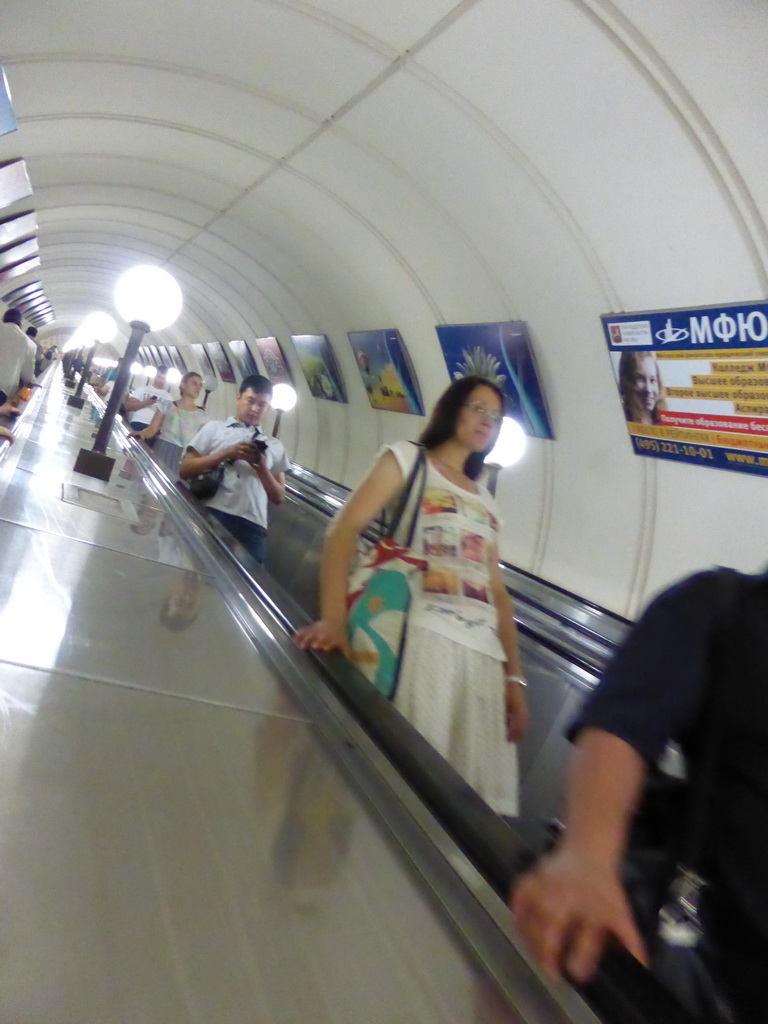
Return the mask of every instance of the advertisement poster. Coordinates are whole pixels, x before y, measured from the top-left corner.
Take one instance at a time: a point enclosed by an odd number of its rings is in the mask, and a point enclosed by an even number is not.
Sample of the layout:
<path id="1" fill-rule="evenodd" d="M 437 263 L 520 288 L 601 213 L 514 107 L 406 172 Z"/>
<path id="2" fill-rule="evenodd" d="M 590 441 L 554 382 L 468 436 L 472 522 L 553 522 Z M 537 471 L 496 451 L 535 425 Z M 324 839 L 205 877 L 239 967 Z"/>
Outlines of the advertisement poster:
<path id="1" fill-rule="evenodd" d="M 495 382 L 506 395 L 508 403 L 507 414 L 519 421 L 528 436 L 550 439 L 554 437 L 543 393 L 536 369 L 526 324 L 520 320 L 496 323 L 460 325 L 438 325 L 436 329 L 451 380 L 474 375 L 483 376 Z"/>
<path id="2" fill-rule="evenodd" d="M 160 363 L 159 365 L 163 365 L 167 368 L 171 368 L 173 364 L 172 360 L 167 347 L 165 346 L 158 346 L 157 349 L 159 355 Z"/>
<path id="3" fill-rule="evenodd" d="M 276 337 L 255 338 L 255 343 L 264 364 L 267 376 L 273 384 L 283 383 L 292 384 L 291 375 Z"/>
<path id="4" fill-rule="evenodd" d="M 399 331 L 391 329 L 383 330 L 347 332 L 358 368 L 371 405 L 375 409 L 422 415 L 423 405 Z"/>
<path id="5" fill-rule="evenodd" d="M 215 367 L 222 381 L 226 383 L 236 383 L 234 372 L 224 348 L 220 342 L 210 342 L 205 345 L 211 361 Z"/>
<path id="6" fill-rule="evenodd" d="M 185 361 L 178 347 L 170 346 L 167 349 L 169 355 L 173 366 L 180 371 L 183 375 L 187 369 Z"/>
<path id="7" fill-rule="evenodd" d="M 693 464 L 759 474 L 768 474 L 768 302 L 601 316 L 624 415 L 635 452 L 639 455 L 676 460 Z"/>
<path id="8" fill-rule="evenodd" d="M 336 402 L 346 402 L 342 381 L 327 335 L 301 335 L 292 337 L 301 366 L 313 397 Z"/>
<path id="9" fill-rule="evenodd" d="M 194 343 L 190 346 L 203 376 L 210 375 L 216 377 L 215 370 L 210 358 L 203 345 Z"/>
<path id="10" fill-rule="evenodd" d="M 229 342 L 229 346 L 236 368 L 240 375 L 241 379 L 254 375 L 260 374 L 260 372 L 251 352 L 244 340 L 234 340 Z"/>

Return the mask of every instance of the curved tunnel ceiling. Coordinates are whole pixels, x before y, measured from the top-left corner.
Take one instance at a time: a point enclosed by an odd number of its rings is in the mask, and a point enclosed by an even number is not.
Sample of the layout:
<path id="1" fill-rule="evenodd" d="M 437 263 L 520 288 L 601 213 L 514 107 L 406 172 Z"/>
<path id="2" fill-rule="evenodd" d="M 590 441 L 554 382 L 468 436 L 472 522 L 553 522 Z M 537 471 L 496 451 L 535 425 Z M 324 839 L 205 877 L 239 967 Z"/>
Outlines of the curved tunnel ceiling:
<path id="1" fill-rule="evenodd" d="M 337 479 L 356 480 L 376 444 L 404 433 L 368 410 L 346 339 L 347 330 L 399 327 L 429 403 L 448 382 L 434 324 L 519 319 L 529 323 L 559 441 L 537 443 L 516 484 L 527 493 L 507 542 L 512 560 L 625 611 L 677 568 L 654 539 L 677 486 L 621 446 L 623 423 L 597 317 L 602 312 L 751 300 L 768 292 L 767 164 L 768 14 L 762 0 L 724 5 L 716 0 L 462 0 L 265 0 L 213 5 L 194 0 L 139 0 L 127 6 L 110 0 L 5 0 L 0 16 L 0 39 L 20 129 L 0 140 L 0 158 L 25 157 L 34 189 L 42 263 L 38 271 L 62 327 L 74 326 L 92 308 L 112 309 L 112 288 L 121 271 L 139 260 L 164 264 L 177 276 L 185 295 L 184 313 L 162 342 L 180 344 L 273 334 L 328 333 L 349 386 L 350 406 L 342 411 L 317 408 L 295 426 L 294 455 Z M 572 515 L 583 517 L 579 545 L 607 547 L 593 572 L 574 551 L 573 530 L 558 528 Z M 604 527 L 629 506 L 629 538 Z M 358 458 L 351 434 L 354 421 L 370 441 Z M 597 489 L 604 507 L 596 517 L 587 500 Z M 716 485 L 698 480 L 702 500 Z"/>

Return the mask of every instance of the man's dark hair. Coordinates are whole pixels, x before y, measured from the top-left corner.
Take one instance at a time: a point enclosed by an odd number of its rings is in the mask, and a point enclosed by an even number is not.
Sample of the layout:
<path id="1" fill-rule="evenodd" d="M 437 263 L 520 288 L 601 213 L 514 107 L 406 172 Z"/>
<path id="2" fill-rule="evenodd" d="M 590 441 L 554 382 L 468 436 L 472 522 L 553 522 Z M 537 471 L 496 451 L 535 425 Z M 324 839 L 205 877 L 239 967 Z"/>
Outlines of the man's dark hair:
<path id="1" fill-rule="evenodd" d="M 20 327 L 22 323 L 22 316 L 21 311 L 15 308 L 8 308 L 3 317 L 3 323 L 12 323 Z"/>
<path id="2" fill-rule="evenodd" d="M 267 394 L 271 396 L 273 391 L 273 386 L 271 381 L 266 377 L 259 374 L 255 374 L 244 378 L 238 390 L 238 395 L 242 395 L 245 391 L 250 390 L 257 394 Z"/>
<path id="3" fill-rule="evenodd" d="M 167 374 L 169 369 L 170 368 L 164 365 L 159 365 L 155 371 L 155 377 L 159 374 Z"/>
<path id="4" fill-rule="evenodd" d="M 31 326 L 27 328 L 26 334 L 33 339 L 37 337 L 38 330 L 35 326 Z"/>

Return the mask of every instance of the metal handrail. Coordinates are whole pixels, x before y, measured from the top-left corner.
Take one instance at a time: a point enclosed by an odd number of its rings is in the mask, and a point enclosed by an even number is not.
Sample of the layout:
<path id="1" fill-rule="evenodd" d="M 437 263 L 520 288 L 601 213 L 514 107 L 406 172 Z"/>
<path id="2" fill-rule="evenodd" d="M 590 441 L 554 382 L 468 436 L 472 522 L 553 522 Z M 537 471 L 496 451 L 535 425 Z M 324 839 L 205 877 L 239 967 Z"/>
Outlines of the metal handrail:
<path id="1" fill-rule="evenodd" d="M 394 765 L 430 819 L 440 824 L 457 848 L 446 856 L 457 887 L 467 884 L 466 869 L 458 869 L 458 859 L 464 855 L 504 904 L 513 878 L 532 861 L 531 846 L 522 827 L 502 821 L 405 719 L 369 685 L 362 675 L 339 655 L 319 655 L 292 649 L 288 636 L 309 618 L 282 588 L 263 571 L 238 544 L 233 551 L 230 538 L 212 517 L 206 518 L 180 492 L 140 445 L 119 425 L 120 446 L 129 448 L 155 491 L 209 571 L 221 585 L 230 607 L 249 633 L 259 628 L 262 641 L 276 644 L 282 669 L 295 677 L 318 708 L 327 701 L 322 692 L 332 693 L 353 715 L 373 745 L 367 757 L 384 756 L 386 764 Z M 607 952 L 592 984 L 575 989 L 607 1024 L 694 1024 L 689 1016 L 638 962 L 622 949 L 614 947 Z M 504 919 L 507 913 L 498 901 L 492 907 L 475 886 L 471 898 L 479 900 L 509 944 L 509 956 L 520 958 L 520 951 Z M 556 998 L 552 989 L 552 1008 L 546 1015 L 525 1016 L 526 1021 L 546 1022 L 587 1020 L 578 1005 L 569 1001 L 563 1018 L 563 998 Z M 429 824 L 416 807 L 408 806 L 418 819 L 417 829 L 429 834 Z M 365 745 L 359 736 L 355 741 L 343 740 L 351 756 Z M 328 684 L 320 689 L 308 681 L 306 669 L 311 665 L 312 675 Z M 210 543 L 214 543 L 218 554 L 210 556 Z M 258 627 L 252 616 L 261 617 Z"/>

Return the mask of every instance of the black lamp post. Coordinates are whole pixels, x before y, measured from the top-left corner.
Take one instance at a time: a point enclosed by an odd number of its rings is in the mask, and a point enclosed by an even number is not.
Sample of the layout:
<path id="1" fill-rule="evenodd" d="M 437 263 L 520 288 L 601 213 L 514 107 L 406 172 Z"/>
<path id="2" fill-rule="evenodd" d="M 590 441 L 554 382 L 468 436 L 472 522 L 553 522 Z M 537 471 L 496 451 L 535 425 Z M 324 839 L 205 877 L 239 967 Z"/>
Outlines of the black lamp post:
<path id="1" fill-rule="evenodd" d="M 105 454 L 119 408 L 123 400 L 125 391 L 131 374 L 131 368 L 145 334 L 149 332 L 149 325 L 141 321 L 132 321 L 130 325 L 132 330 L 125 352 L 119 363 L 115 382 L 93 444 L 92 449 L 81 448 L 74 466 L 74 471 L 108 482 L 116 459 Z"/>
<path id="2" fill-rule="evenodd" d="M 97 342 L 95 342 L 89 347 L 78 385 L 74 395 L 70 396 L 67 401 L 67 405 L 81 410 L 84 406 L 85 400 L 82 395 L 85 384 L 90 379 L 90 370 L 92 361 L 95 351 Z"/>
<path id="3" fill-rule="evenodd" d="M 74 388 L 76 384 L 75 376 L 77 364 L 80 362 L 82 349 L 79 348 L 72 353 L 72 357 L 69 366 L 68 371 L 64 379 L 64 383 L 66 387 Z"/>
<path id="4" fill-rule="evenodd" d="M 130 323 L 131 333 L 123 356 L 119 363 L 116 379 L 104 414 L 91 449 L 81 448 L 74 466 L 74 471 L 108 482 L 116 459 L 106 455 L 106 451 L 118 411 L 123 400 L 133 364 L 144 336 L 152 329 L 159 330 L 171 325 L 181 311 L 182 301 L 181 291 L 175 279 L 165 270 L 151 266 L 137 266 L 126 272 L 119 280 L 115 292 L 115 302 L 121 316 Z"/>

